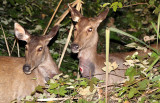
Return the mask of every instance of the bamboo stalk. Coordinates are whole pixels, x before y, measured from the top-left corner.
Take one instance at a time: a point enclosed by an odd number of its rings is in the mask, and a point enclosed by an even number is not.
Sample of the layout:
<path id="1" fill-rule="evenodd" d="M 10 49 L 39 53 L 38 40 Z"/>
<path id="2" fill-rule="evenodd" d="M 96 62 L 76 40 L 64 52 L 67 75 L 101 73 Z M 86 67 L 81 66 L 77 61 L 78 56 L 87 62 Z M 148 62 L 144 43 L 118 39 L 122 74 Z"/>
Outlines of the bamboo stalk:
<path id="1" fill-rule="evenodd" d="M 1 27 L 4 37 L 7 49 L 9 56 L 11 56 L 11 55 L 8 44 L 5 34 L 4 30 L 1 24 Z"/>
<path id="2" fill-rule="evenodd" d="M 110 31 L 107 27 L 106 32 L 106 103 L 107 103 L 107 97 L 108 95 L 107 96 L 108 86 L 108 77 L 109 63 L 109 45 L 110 35 Z"/>
<path id="3" fill-rule="evenodd" d="M 158 16 L 157 27 L 157 51 L 159 49 L 158 46 L 159 34 L 160 21 L 160 12 Z"/>
<path id="4" fill-rule="evenodd" d="M 69 12 L 69 9 L 67 9 L 56 21 L 55 25 L 59 25 L 63 20 Z M 79 0 L 76 0 L 76 1 L 72 3 L 72 7 L 73 7 L 79 3 Z M 83 3 L 82 0 L 81 3 Z"/>
<path id="5" fill-rule="evenodd" d="M 63 58 L 69 43 L 70 39 L 71 38 L 74 25 L 72 23 L 71 26 L 68 37 L 67 38 L 67 42 L 66 40 L 65 46 L 62 53 L 58 66 L 58 68 L 60 68 Z"/>
<path id="6" fill-rule="evenodd" d="M 60 1 L 57 7 L 50 20 L 43 34 L 44 35 L 45 35 L 48 29 L 48 28 L 50 25 L 58 9 L 62 1 L 63 0 L 60 0 Z"/>

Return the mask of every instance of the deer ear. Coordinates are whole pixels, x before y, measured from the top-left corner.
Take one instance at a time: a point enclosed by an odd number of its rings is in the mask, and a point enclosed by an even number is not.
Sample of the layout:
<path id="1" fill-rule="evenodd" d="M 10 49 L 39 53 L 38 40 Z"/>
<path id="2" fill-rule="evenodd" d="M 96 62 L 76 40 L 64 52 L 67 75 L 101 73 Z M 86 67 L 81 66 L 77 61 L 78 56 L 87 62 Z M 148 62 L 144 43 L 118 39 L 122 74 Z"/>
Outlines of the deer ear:
<path id="1" fill-rule="evenodd" d="M 49 35 L 43 35 L 45 36 L 46 44 L 48 44 L 51 39 L 56 35 L 58 30 L 59 30 L 59 26 L 57 25 L 55 26 L 54 26 L 48 34 Z"/>
<path id="2" fill-rule="evenodd" d="M 69 7 L 71 14 L 72 19 L 74 22 L 78 22 L 81 17 L 82 17 L 81 13 L 74 8 L 69 5 Z"/>
<path id="3" fill-rule="evenodd" d="M 24 30 L 24 29 L 20 24 L 16 23 L 14 24 L 15 36 L 20 40 L 22 40 L 28 42 L 29 38 L 30 38 L 30 34 Z"/>
<path id="4" fill-rule="evenodd" d="M 108 7 L 107 9 L 98 15 L 98 17 L 96 17 L 97 21 L 100 23 L 105 19 L 109 11 Z"/>

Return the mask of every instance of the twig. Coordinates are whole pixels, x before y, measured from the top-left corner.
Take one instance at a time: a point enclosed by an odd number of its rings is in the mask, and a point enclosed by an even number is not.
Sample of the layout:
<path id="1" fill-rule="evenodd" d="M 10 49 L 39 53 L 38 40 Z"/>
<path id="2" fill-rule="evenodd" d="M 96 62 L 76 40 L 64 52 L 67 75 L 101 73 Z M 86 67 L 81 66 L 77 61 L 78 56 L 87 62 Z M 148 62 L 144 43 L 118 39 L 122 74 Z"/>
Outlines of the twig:
<path id="1" fill-rule="evenodd" d="M 134 4 L 123 6 L 124 7 L 128 7 L 140 5 L 150 5 L 147 3 L 138 3 Z"/>
<path id="2" fill-rule="evenodd" d="M 18 57 L 20 57 L 19 45 L 18 41 L 17 44 L 17 45 Z"/>
<path id="3" fill-rule="evenodd" d="M 67 40 L 64 48 L 59 62 L 58 67 L 59 68 L 60 68 L 64 55 L 70 40 L 72 33 L 74 25 L 72 23 L 71 26 Z"/>
<path id="4" fill-rule="evenodd" d="M 45 99 L 37 99 L 38 102 L 42 102 L 51 101 L 57 101 L 71 99 L 69 98 L 49 98 Z"/>
<path id="5" fill-rule="evenodd" d="M 15 38 L 12 49 L 11 50 L 11 55 L 15 46 L 16 40 Z"/>
<path id="6" fill-rule="evenodd" d="M 154 89 L 149 91 L 150 90 L 146 91 L 146 94 L 150 94 L 158 90 L 159 89 L 160 89 L 160 88 L 158 88 L 158 87 Z"/>
<path id="7" fill-rule="evenodd" d="M 50 20 L 43 34 L 44 35 L 45 35 L 48 29 L 48 28 L 50 25 L 58 9 L 62 1 L 63 0 L 60 0 L 60 1 L 57 7 Z"/>
<path id="8" fill-rule="evenodd" d="M 1 29 L 2 29 L 5 41 L 7 49 L 9 56 L 11 56 L 11 55 L 8 44 L 5 34 L 4 30 L 1 24 Z"/>
<path id="9" fill-rule="evenodd" d="M 55 21 L 57 22 L 53 25 L 59 25 L 63 20 L 69 12 L 69 9 L 68 9 Z M 72 2 L 72 7 L 73 7 L 78 4 L 79 0 L 76 0 L 73 4 Z M 83 3 L 82 0 L 81 3 Z"/>
<path id="10" fill-rule="evenodd" d="M 71 29 L 70 27 L 69 35 L 68 35 L 66 43 L 61 56 L 58 66 L 59 69 L 61 65 L 61 63 L 62 61 L 66 50 L 70 40 L 72 34 L 73 28 L 74 27 L 72 23 L 71 25 Z M 82 2 L 80 1 L 82 0 L 77 0 L 77 10 L 80 10 L 81 6 L 80 6 Z"/>

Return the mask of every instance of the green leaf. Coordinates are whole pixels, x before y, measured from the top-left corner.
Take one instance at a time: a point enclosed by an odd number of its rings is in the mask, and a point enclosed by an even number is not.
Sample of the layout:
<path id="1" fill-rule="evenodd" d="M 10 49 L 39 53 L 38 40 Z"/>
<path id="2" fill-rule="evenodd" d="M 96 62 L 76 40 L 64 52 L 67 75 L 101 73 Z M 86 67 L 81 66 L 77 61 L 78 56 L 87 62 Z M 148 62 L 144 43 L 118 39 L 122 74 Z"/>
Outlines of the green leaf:
<path id="1" fill-rule="evenodd" d="M 160 11 L 160 7 L 156 7 L 156 9 L 154 11 L 155 14 L 158 14 Z"/>
<path id="2" fill-rule="evenodd" d="M 123 88 L 119 91 L 118 96 L 120 96 L 127 91 L 128 87 L 121 87 Z"/>
<path id="3" fill-rule="evenodd" d="M 154 5 L 155 1 L 156 0 L 150 0 L 149 3 L 150 5 Z"/>
<path id="4" fill-rule="evenodd" d="M 130 81 L 133 81 L 134 80 L 134 76 L 137 74 L 135 69 L 132 67 L 131 67 L 127 69 L 125 75 L 128 76 L 129 76 Z"/>
<path id="5" fill-rule="evenodd" d="M 122 7 L 122 3 L 120 2 L 119 1 L 118 5 L 121 9 Z"/>
<path id="6" fill-rule="evenodd" d="M 110 3 L 105 3 L 101 6 L 103 7 L 107 7 L 105 6 L 110 5 Z"/>
<path id="7" fill-rule="evenodd" d="M 104 100 L 101 100 L 97 103 L 106 103 L 106 102 L 105 98 Z"/>
<path id="8" fill-rule="evenodd" d="M 132 99 L 130 98 L 134 97 L 134 95 L 138 92 L 136 88 L 133 88 L 129 91 L 128 98 Z"/>
<path id="9" fill-rule="evenodd" d="M 48 89 L 47 88 L 47 92 L 50 92 L 48 93 L 53 94 L 55 91 L 56 90 Z"/>
<path id="10" fill-rule="evenodd" d="M 64 96 L 66 95 L 64 94 L 68 92 L 66 91 L 64 86 L 62 87 L 60 87 L 58 93 L 59 91 L 59 95 Z"/>
<path id="11" fill-rule="evenodd" d="M 78 99 L 78 103 L 91 103 L 89 102 L 84 99 Z"/>
<path id="12" fill-rule="evenodd" d="M 114 12 L 116 12 L 116 11 L 118 7 L 122 8 L 122 3 L 120 2 L 115 2 L 111 4 L 111 8 L 112 7 Z"/>
<path id="13" fill-rule="evenodd" d="M 35 89 L 37 92 L 42 93 L 43 93 L 44 90 L 42 89 L 45 87 L 38 85 Z"/>
<path id="14" fill-rule="evenodd" d="M 14 6 L 15 4 L 14 0 L 8 0 L 11 4 L 12 5 Z"/>
<path id="15" fill-rule="evenodd" d="M 54 89 L 58 87 L 60 85 L 57 83 L 50 83 L 50 85 L 49 89 Z"/>
<path id="16" fill-rule="evenodd" d="M 67 100 L 63 103 L 71 103 L 71 100 Z"/>
<path id="17" fill-rule="evenodd" d="M 83 80 L 83 81 L 80 82 L 81 87 L 82 86 L 86 86 L 85 87 L 87 86 L 87 82 Z"/>
<path id="18" fill-rule="evenodd" d="M 140 82 L 138 82 L 138 85 L 140 90 L 145 90 L 147 87 L 149 82 L 150 81 L 146 79 Z"/>
<path id="19" fill-rule="evenodd" d="M 113 11 L 116 12 L 117 8 L 117 6 L 113 6 Z"/>
<path id="20" fill-rule="evenodd" d="M 153 29 L 154 27 L 155 32 L 157 32 L 156 24 L 153 22 L 151 22 Z"/>
<path id="21" fill-rule="evenodd" d="M 89 89 L 91 93 L 94 89 L 94 86 L 92 80 L 90 83 L 90 89 Z"/>
<path id="22" fill-rule="evenodd" d="M 95 77 L 94 77 L 90 80 L 95 84 L 97 84 L 99 80 L 100 79 L 98 79 Z"/>
<path id="23" fill-rule="evenodd" d="M 32 16 L 32 13 L 30 8 L 26 6 L 25 5 L 26 11 L 30 14 L 28 15 Z"/>
<path id="24" fill-rule="evenodd" d="M 118 4 L 118 2 L 113 2 L 115 3 L 112 3 L 111 7 L 112 7 L 114 12 L 116 12 Z"/>
<path id="25" fill-rule="evenodd" d="M 78 94 L 75 90 L 71 95 L 74 96 Z"/>
<path id="26" fill-rule="evenodd" d="M 140 101 L 138 102 L 141 103 L 145 103 L 146 97 L 142 97 Z"/>
<path id="27" fill-rule="evenodd" d="M 158 57 L 158 54 L 154 52 L 152 52 L 151 57 Z"/>
<path id="28" fill-rule="evenodd" d="M 25 0 L 15 0 L 16 3 L 23 4 L 25 3 Z"/>
<path id="29" fill-rule="evenodd" d="M 154 82 L 156 81 L 160 82 L 160 75 L 156 76 L 150 81 Z"/>

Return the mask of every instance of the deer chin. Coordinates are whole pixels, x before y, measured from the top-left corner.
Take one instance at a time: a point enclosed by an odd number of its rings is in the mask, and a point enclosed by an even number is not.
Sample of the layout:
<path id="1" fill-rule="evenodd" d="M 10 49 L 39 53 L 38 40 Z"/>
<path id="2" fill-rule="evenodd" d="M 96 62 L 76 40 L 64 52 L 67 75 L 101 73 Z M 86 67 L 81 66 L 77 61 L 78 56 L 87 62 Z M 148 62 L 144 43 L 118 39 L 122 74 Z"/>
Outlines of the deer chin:
<path id="1" fill-rule="evenodd" d="M 27 72 L 23 72 L 28 75 L 31 74 L 31 71 Z"/>
<path id="2" fill-rule="evenodd" d="M 25 74 L 30 75 L 32 72 L 36 67 L 31 68 L 29 71 L 24 72 Z"/>
<path id="3" fill-rule="evenodd" d="M 72 49 L 72 52 L 75 53 L 79 53 L 79 49 Z"/>

